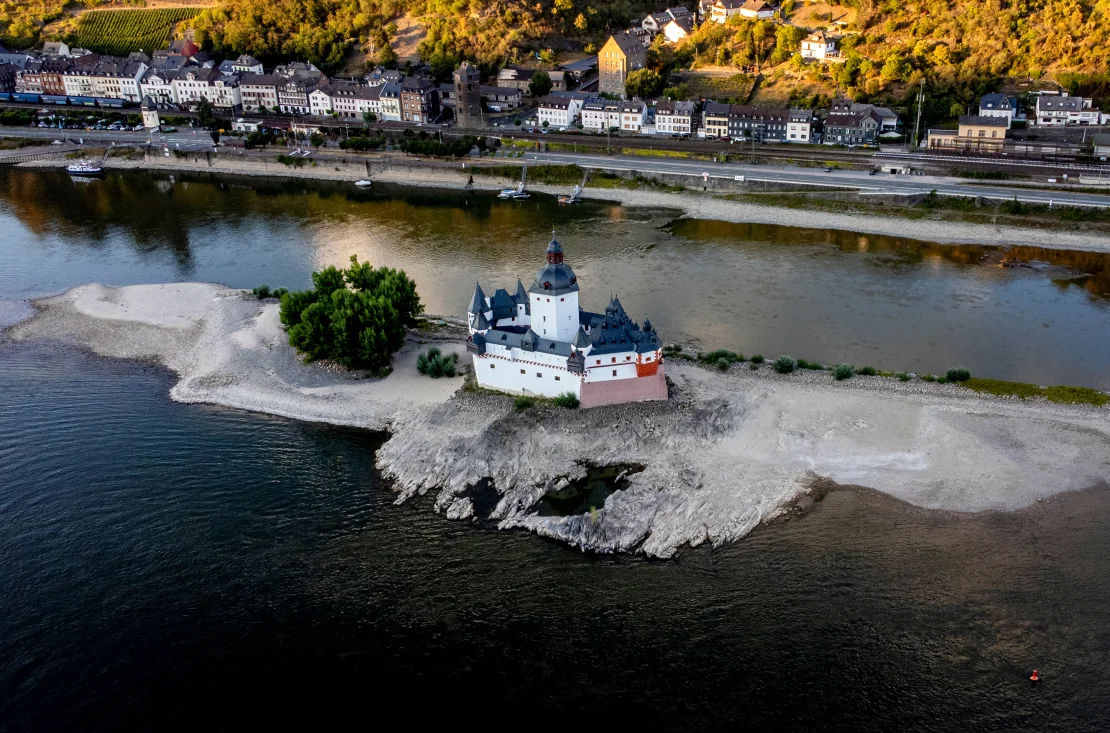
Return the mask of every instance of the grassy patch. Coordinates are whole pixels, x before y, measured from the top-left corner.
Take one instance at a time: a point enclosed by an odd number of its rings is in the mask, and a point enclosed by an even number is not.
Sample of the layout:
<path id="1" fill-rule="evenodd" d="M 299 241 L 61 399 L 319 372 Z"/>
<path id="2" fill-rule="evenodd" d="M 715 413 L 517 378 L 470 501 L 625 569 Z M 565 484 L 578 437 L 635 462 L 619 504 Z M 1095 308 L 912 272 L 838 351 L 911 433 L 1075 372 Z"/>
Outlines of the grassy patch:
<path id="1" fill-rule="evenodd" d="M 532 182 L 550 184 L 570 184 L 580 182 L 583 172 L 577 165 L 540 165 L 528 167 L 527 176 L 528 181 Z M 472 174 L 512 179 L 520 179 L 522 166 L 503 165 L 501 166 L 478 166 L 471 168 Z"/>
<path id="2" fill-rule="evenodd" d="M 521 411 L 533 408 L 536 404 L 536 398 L 525 396 L 519 396 L 514 399 L 513 405 L 515 410 Z"/>
<path id="3" fill-rule="evenodd" d="M 1042 397 L 1056 403 L 1069 404 L 1087 404 L 1102 406 L 1110 402 L 1110 395 L 1090 388 L 1065 386 L 1042 387 L 1032 384 L 980 378 L 970 378 L 962 382 L 961 386 L 980 392 L 1001 396 L 1017 397 L 1023 399 L 1034 397 Z"/>
<path id="4" fill-rule="evenodd" d="M 559 395 L 553 401 L 556 406 L 562 407 L 568 409 L 576 409 L 581 405 L 578 397 L 571 392 L 567 392 Z"/>

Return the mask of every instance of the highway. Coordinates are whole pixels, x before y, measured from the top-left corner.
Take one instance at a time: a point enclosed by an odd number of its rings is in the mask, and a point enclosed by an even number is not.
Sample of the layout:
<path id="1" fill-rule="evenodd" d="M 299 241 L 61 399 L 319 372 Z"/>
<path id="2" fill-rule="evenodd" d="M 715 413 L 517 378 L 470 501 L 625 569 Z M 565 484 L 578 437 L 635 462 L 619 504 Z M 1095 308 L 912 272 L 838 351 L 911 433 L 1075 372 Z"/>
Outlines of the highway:
<path id="1" fill-rule="evenodd" d="M 693 176 L 697 178 L 732 179 L 741 174 L 748 181 L 804 184 L 814 186 L 845 187 L 859 189 L 862 194 L 920 194 L 934 190 L 943 195 L 1006 200 L 1016 199 L 1022 202 L 1072 206 L 1110 207 L 1110 189 L 1106 195 L 1092 194 L 1061 189 L 1057 191 L 979 184 L 955 177 L 879 173 L 871 175 L 864 171 L 834 169 L 828 173 L 819 168 L 808 168 L 654 158 L 643 156 L 612 156 L 557 152 L 525 154 L 525 161 L 546 164 L 576 164 L 582 167 L 610 170 L 634 171 L 643 175 L 660 174 L 673 174 Z"/>

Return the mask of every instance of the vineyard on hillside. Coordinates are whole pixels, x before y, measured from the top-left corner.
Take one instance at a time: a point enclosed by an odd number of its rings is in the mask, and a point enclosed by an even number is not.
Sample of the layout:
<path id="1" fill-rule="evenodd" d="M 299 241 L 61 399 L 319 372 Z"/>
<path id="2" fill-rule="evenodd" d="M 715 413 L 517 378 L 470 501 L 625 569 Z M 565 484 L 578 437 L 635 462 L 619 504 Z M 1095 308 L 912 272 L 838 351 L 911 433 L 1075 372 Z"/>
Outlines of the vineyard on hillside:
<path id="1" fill-rule="evenodd" d="M 77 45 L 98 53 L 122 56 L 140 49 L 149 54 L 153 51 L 167 46 L 174 25 L 195 16 L 199 8 L 183 8 L 103 10 L 85 12 L 79 17 L 77 25 Z"/>

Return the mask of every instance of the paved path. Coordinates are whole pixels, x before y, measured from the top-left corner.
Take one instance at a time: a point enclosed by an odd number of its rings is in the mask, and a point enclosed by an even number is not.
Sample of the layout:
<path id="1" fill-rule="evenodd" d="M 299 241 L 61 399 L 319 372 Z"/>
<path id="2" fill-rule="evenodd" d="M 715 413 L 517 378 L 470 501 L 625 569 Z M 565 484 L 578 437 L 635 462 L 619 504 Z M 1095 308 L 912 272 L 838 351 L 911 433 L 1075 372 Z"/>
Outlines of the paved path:
<path id="1" fill-rule="evenodd" d="M 577 164 L 583 167 L 633 171 L 643 174 L 673 174 L 725 179 L 743 175 L 746 181 L 759 181 L 856 188 L 862 193 L 887 194 L 918 194 L 936 190 L 938 194 L 1006 200 L 1017 199 L 1022 202 L 1074 206 L 1110 207 L 1110 191 L 1104 195 L 1062 190 L 1055 191 L 993 185 L 973 184 L 963 179 L 939 176 L 897 175 L 882 173 L 871 175 L 864 171 L 836 170 L 826 172 L 818 168 L 785 167 L 653 158 L 637 156 L 610 156 L 556 152 L 527 154 L 524 159 L 529 162 L 556 164 Z"/>

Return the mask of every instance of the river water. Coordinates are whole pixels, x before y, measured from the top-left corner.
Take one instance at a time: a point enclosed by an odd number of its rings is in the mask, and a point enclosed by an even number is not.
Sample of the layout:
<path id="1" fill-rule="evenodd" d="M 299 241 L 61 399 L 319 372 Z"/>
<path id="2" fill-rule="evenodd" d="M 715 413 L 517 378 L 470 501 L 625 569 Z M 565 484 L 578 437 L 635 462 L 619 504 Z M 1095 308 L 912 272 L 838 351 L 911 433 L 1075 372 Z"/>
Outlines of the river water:
<path id="1" fill-rule="evenodd" d="M 374 450 L 386 436 L 168 400 L 172 375 L 159 368 L 95 358 L 59 345 L 0 343 L 0 730 L 108 730 L 373 720 L 545 721 L 584 729 L 650 722 L 653 728 L 890 731 L 1103 731 L 1110 716 L 1110 542 L 1110 491 L 1105 486 L 1048 501 L 1021 512 L 970 516 L 917 510 L 866 490 L 835 491 L 802 517 L 760 529 L 735 546 L 684 551 L 675 562 L 586 556 L 531 535 L 444 520 L 423 503 L 397 507 L 373 468 Z M 1096 334 L 1107 305 L 1084 283 L 1057 284 L 1044 272 L 961 264 L 927 244 L 853 247 L 846 236 L 824 233 L 826 244 L 793 242 L 791 230 L 725 228 L 685 221 L 665 230 L 668 214 L 590 205 L 568 212 L 536 199 L 521 207 L 433 192 L 377 192 L 369 200 L 338 187 L 272 183 L 256 191 L 215 183 L 127 175 L 79 187 L 53 175 L 0 171 L 0 297 L 12 301 L 94 279 L 115 284 L 176 279 L 302 285 L 313 268 L 353 252 L 414 272 L 431 311 L 461 312 L 467 289 L 450 278 L 527 271 L 553 222 L 572 256 L 577 242 L 587 302 L 613 288 L 677 331 L 707 318 L 675 303 L 694 295 L 639 290 L 673 277 L 650 264 L 657 259 L 684 277 L 695 270 L 679 249 L 726 260 L 738 285 L 793 263 L 794 275 L 774 274 L 781 287 L 732 296 L 705 287 L 703 311 L 730 307 L 736 341 L 774 336 L 775 329 L 746 330 L 745 309 L 778 315 L 787 332 L 805 281 L 829 283 L 835 270 L 851 274 L 840 296 L 850 302 L 883 302 L 886 278 L 980 289 L 992 298 L 1049 303 L 1054 326 L 1066 315 Z M 1098 371 L 1099 348 L 1089 339 L 1070 344 L 1051 362 Z M 990 353 L 999 372 L 1024 359 L 1015 347 Z M 1016 332 L 1018 321 L 980 303 L 975 311 Z M 908 297 L 906 309 L 928 316 L 935 308 Z M 721 284 L 726 276 L 706 264 L 703 281 Z M 1057 381 L 1094 383 L 1077 372 L 1060 373 Z M 1046 680 L 1035 688 L 1025 679 L 1035 666 Z"/>

